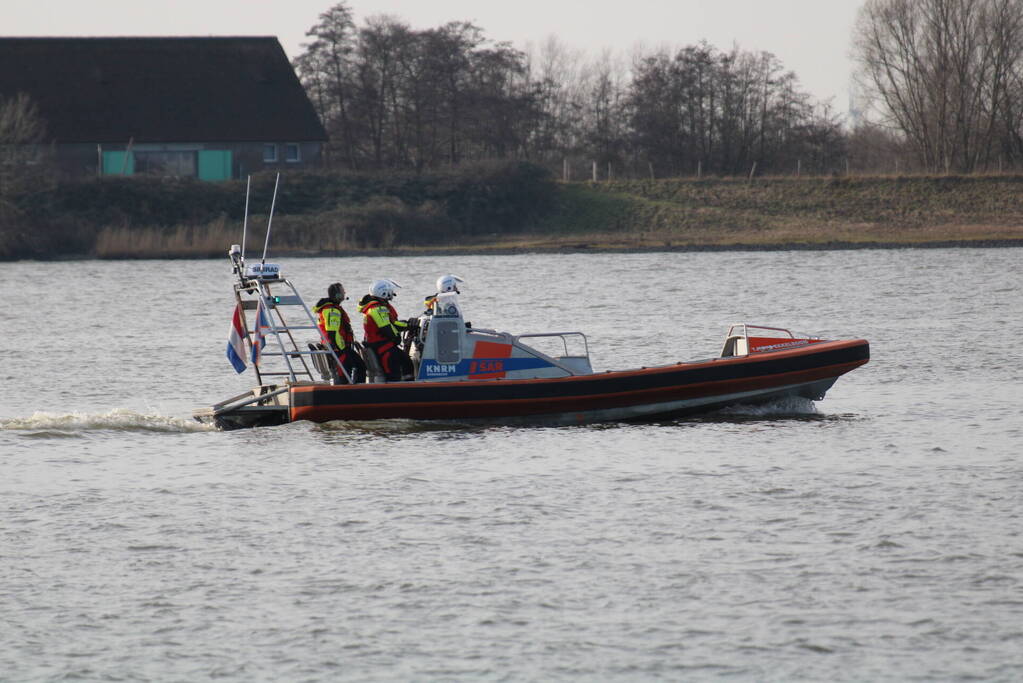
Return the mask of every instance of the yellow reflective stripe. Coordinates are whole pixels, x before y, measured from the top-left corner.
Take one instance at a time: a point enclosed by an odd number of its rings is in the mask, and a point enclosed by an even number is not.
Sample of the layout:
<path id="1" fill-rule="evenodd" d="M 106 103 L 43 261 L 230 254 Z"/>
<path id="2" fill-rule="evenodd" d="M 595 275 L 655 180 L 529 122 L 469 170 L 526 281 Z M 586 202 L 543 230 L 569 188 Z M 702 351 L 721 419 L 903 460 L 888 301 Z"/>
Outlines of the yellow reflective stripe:
<path id="1" fill-rule="evenodd" d="M 389 312 L 384 306 L 376 306 L 369 311 L 370 316 L 378 327 L 382 328 L 390 325 L 391 323 Z"/>
<path id="2" fill-rule="evenodd" d="M 341 313 L 336 309 L 332 308 L 325 311 L 324 321 L 325 327 L 328 331 L 336 331 L 340 329 L 341 325 Z"/>
<path id="3" fill-rule="evenodd" d="M 332 307 L 325 307 L 314 309 L 319 315 L 323 323 L 323 328 L 327 332 L 329 340 L 340 350 L 344 350 L 347 344 L 343 337 L 341 328 L 342 318 L 341 312 L 337 309 Z"/>

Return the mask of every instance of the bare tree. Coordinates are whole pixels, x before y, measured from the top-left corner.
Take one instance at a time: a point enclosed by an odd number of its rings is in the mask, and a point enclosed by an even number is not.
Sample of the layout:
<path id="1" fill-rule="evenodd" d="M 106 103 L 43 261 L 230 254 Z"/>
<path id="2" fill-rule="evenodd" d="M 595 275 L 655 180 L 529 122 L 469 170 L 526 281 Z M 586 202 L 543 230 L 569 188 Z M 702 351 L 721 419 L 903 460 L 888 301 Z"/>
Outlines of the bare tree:
<path id="1" fill-rule="evenodd" d="M 354 69 L 356 85 L 353 107 L 354 112 L 349 124 L 357 130 L 355 138 L 368 140 L 370 149 L 363 153 L 374 167 L 379 168 L 392 164 L 401 155 L 398 151 L 404 140 L 404 122 L 400 117 L 401 108 L 398 101 L 398 92 L 401 80 L 401 68 L 415 39 L 414 32 L 403 22 L 393 17 L 379 16 L 370 18 L 359 32 Z"/>
<path id="2" fill-rule="evenodd" d="M 611 164 L 621 167 L 625 155 L 628 136 L 627 129 L 626 95 L 627 91 L 625 65 L 615 58 L 610 51 L 604 51 L 595 62 L 584 68 L 582 82 L 584 90 L 581 117 L 582 141 L 596 161 L 602 165 Z"/>
<path id="3" fill-rule="evenodd" d="M 28 95 L 21 93 L 5 99 L 0 95 L 0 208 L 5 214 L 14 208 L 14 200 L 25 191 L 39 187 L 39 181 L 52 175 L 44 167 L 44 151 L 41 147 L 45 134 L 45 125 L 38 112 L 36 105 Z"/>
<path id="4" fill-rule="evenodd" d="M 583 54 L 566 46 L 554 36 L 550 36 L 537 46 L 529 45 L 526 52 L 528 74 L 537 94 L 536 120 L 532 142 L 537 157 L 549 161 L 560 161 L 561 157 L 576 151 L 579 145 L 582 90 L 580 73 L 582 66 Z"/>
<path id="5" fill-rule="evenodd" d="M 628 94 L 629 118 L 634 149 L 661 174 L 691 174 L 700 169 L 708 173 L 746 174 L 755 162 L 759 171 L 786 172 L 804 158 L 820 167 L 831 162 L 843 148 L 839 123 L 828 107 L 815 107 L 809 96 L 801 91 L 795 74 L 785 70 L 775 55 L 745 53 L 736 48 L 725 54 L 704 43 L 683 48 L 673 55 L 662 49 L 635 63 Z"/>
<path id="6" fill-rule="evenodd" d="M 524 62 L 524 55 L 507 44 L 498 44 L 491 48 L 479 49 L 474 52 L 466 102 L 464 147 L 462 155 L 476 160 L 522 156 L 526 154 L 529 127 L 533 119 L 534 99 L 530 90 Z"/>
<path id="7" fill-rule="evenodd" d="M 313 102 L 318 106 L 320 115 L 330 132 L 339 136 L 343 155 L 353 165 L 357 156 L 355 152 L 356 141 L 349 120 L 352 55 L 355 50 L 355 29 L 352 11 L 343 0 L 320 15 L 319 22 L 305 34 L 315 40 L 305 45 L 306 51 L 294 62 L 300 79 L 313 94 Z M 332 130 L 334 121 L 338 125 Z"/>
<path id="8" fill-rule="evenodd" d="M 1000 135 L 1013 128 L 1005 120 L 1017 110 L 1012 89 L 1018 72 L 1023 31 L 1023 2 L 1019 0 L 868 0 L 860 10 L 854 34 L 854 55 L 859 65 L 858 78 L 865 92 L 869 94 L 882 121 L 905 136 L 922 166 L 932 171 L 971 171 L 989 162 Z"/>
<path id="9" fill-rule="evenodd" d="M 1003 162 L 1018 163 L 1023 157 L 1023 148 L 1021 136 L 1023 129 L 1023 0 L 997 0 L 993 5 L 987 27 L 988 33 L 987 42 L 991 45 L 993 66 L 991 83 L 982 85 L 990 88 L 989 93 L 990 105 L 987 124 L 990 139 L 985 151 L 985 164 L 989 167 L 1002 167 Z"/>

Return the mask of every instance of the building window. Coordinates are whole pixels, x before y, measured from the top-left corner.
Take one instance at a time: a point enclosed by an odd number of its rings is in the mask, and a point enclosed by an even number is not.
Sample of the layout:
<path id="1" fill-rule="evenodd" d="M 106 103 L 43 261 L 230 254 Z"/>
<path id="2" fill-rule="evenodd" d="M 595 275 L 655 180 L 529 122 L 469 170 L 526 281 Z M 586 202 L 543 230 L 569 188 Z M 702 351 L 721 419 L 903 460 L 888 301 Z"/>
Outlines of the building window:
<path id="1" fill-rule="evenodd" d="M 269 163 L 276 162 L 278 158 L 277 144 L 264 144 L 263 149 L 263 159 L 264 163 Z"/>
<path id="2" fill-rule="evenodd" d="M 133 151 L 135 173 L 167 177 L 197 177 L 197 156 L 195 151 Z"/>
<path id="3" fill-rule="evenodd" d="M 286 162 L 297 162 L 301 161 L 300 148 L 299 144 L 295 143 L 286 143 Z"/>

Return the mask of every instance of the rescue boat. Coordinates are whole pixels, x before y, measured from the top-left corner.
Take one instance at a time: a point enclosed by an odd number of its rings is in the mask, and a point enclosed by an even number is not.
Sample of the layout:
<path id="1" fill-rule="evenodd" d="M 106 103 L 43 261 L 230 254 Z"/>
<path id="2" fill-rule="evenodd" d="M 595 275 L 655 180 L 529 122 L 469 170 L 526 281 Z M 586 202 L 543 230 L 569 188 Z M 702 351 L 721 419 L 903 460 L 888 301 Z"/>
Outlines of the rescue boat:
<path id="1" fill-rule="evenodd" d="M 786 329 L 741 323 L 730 327 L 718 357 L 635 369 L 595 372 L 591 366 L 587 336 L 577 331 L 519 334 L 479 328 L 466 324 L 456 291 L 439 294 L 431 312 L 420 317 L 404 340 L 414 361 L 415 377 L 411 381 L 386 382 L 369 347 L 360 348 L 369 371 L 367 383 L 350 384 L 339 372 L 334 351 L 322 343 L 313 313 L 277 265 L 262 263 L 247 266 L 237 244 L 229 252 L 235 275 L 236 325 L 252 358 L 257 383 L 248 391 L 196 412 L 195 419 L 225 429 L 278 425 L 304 420 L 316 422 L 406 419 L 463 423 L 562 425 L 602 422 L 660 420 L 710 411 L 737 404 L 756 404 L 791 396 L 820 401 L 840 376 L 868 362 L 870 345 L 864 339 L 832 340 L 796 336 Z M 313 338 L 299 340 L 303 332 Z"/>

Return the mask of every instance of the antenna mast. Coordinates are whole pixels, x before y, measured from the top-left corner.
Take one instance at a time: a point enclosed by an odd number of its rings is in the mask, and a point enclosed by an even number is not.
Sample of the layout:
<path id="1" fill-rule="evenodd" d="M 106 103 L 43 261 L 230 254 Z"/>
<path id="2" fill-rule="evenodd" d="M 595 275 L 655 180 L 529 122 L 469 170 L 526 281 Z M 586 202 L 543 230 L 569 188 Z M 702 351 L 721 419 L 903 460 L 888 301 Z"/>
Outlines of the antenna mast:
<path id="1" fill-rule="evenodd" d="M 275 206 L 276 198 L 278 190 L 280 176 L 280 172 L 278 172 L 276 178 L 270 211 L 268 219 L 268 223 L 266 236 L 261 264 L 265 264 L 271 232 L 272 222 Z"/>
<path id="2" fill-rule="evenodd" d="M 246 195 L 243 224 L 243 233 L 241 247 L 241 258 L 244 260 L 247 229 L 247 223 L 249 212 L 249 206 L 251 183 L 251 174 L 247 178 Z"/>

